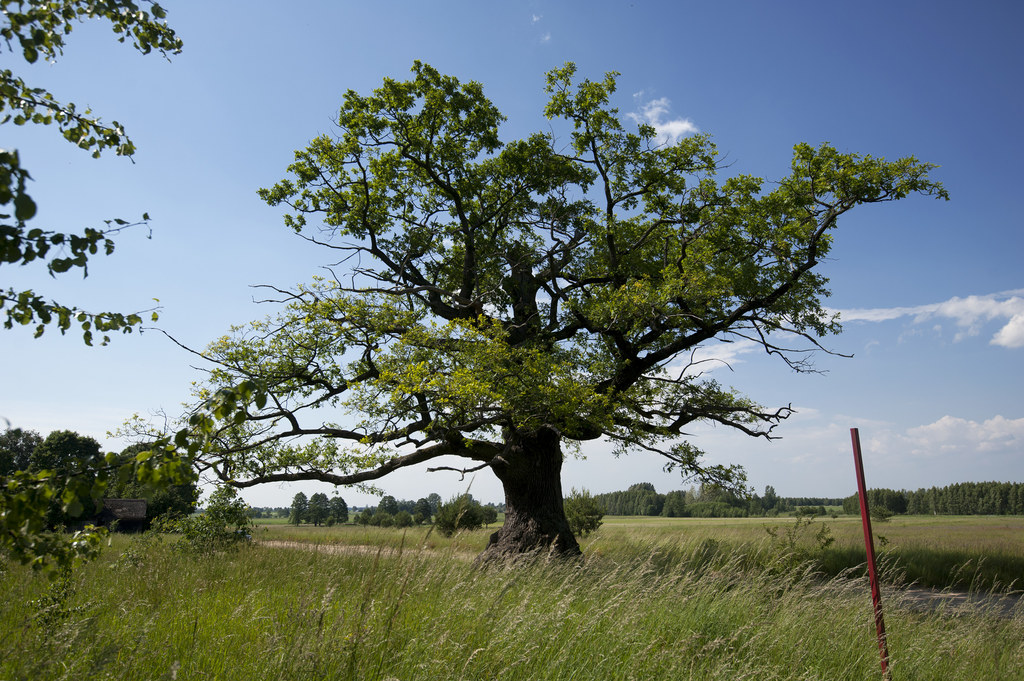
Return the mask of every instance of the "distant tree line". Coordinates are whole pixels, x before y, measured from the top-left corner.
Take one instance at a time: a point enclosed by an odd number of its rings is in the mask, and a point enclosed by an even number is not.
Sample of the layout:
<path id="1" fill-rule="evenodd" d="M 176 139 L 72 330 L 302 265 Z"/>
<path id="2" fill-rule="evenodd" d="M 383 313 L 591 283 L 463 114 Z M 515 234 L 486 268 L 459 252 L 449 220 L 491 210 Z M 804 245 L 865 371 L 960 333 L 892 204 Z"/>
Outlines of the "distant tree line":
<path id="1" fill-rule="evenodd" d="M 926 515 L 1024 515 L 1024 483 L 998 482 L 966 482 L 941 487 L 921 488 L 915 491 L 885 489 L 868 489 L 868 505 L 871 510 L 882 509 L 891 514 Z M 842 503 L 844 513 L 860 514 L 858 495 L 854 494 L 844 499 Z"/>
<path id="2" fill-rule="evenodd" d="M 250 507 L 247 508 L 247 512 L 250 518 L 257 519 L 288 518 L 291 511 L 291 507 Z"/>
<path id="3" fill-rule="evenodd" d="M 608 516 L 717 517 L 734 517 L 763 516 L 797 512 L 802 508 L 812 508 L 824 515 L 826 506 L 839 506 L 844 501 L 840 498 L 808 497 L 779 497 L 772 486 L 765 487 L 764 495 L 753 494 L 749 497 L 743 497 L 716 485 L 702 484 L 699 488 L 671 491 L 665 494 L 658 493 L 652 483 L 645 482 L 631 485 L 627 490 L 593 495 Z"/>
<path id="4" fill-rule="evenodd" d="M 459 495 L 448 502 L 443 502 L 439 494 L 432 493 L 415 501 L 409 500 L 399 500 L 390 495 L 383 496 L 377 506 L 364 508 L 350 517 L 349 510 L 342 497 L 329 498 L 326 494 L 318 493 L 308 497 L 300 491 L 295 496 L 286 514 L 292 524 L 309 523 L 314 525 L 352 522 L 356 524 L 386 527 L 406 527 L 434 523 L 441 531 L 449 534 L 457 529 L 475 529 L 495 522 L 503 508 L 496 504 L 481 504 L 468 494 Z M 275 509 L 264 509 L 270 513 Z"/>
<path id="5" fill-rule="evenodd" d="M 356 524 L 387 527 L 409 527 L 414 525 L 429 524 L 441 505 L 441 498 L 437 493 L 432 493 L 415 501 L 409 500 L 399 500 L 390 495 L 383 496 L 377 506 L 364 508 L 353 518 Z"/>

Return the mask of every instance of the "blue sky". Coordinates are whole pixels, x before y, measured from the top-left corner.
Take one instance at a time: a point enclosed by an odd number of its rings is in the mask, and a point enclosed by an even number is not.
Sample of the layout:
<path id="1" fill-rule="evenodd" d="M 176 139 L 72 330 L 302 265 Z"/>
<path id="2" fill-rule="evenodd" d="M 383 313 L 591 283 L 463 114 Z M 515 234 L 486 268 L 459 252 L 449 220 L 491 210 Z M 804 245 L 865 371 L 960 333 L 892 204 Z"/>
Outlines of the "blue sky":
<path id="1" fill-rule="evenodd" d="M 141 310 L 160 300 L 160 328 L 198 349 L 236 325 L 272 312 L 249 285 L 267 283 L 285 287 L 309 280 L 331 257 L 294 236 L 282 224 L 280 210 L 261 204 L 255 191 L 282 178 L 295 150 L 328 131 L 345 89 L 369 92 L 385 77 L 404 78 L 416 58 L 464 80 L 478 80 L 507 117 L 506 140 L 545 128 L 543 73 L 572 60 L 586 78 L 620 71 L 618 108 L 668 130 L 710 132 L 735 172 L 778 178 L 786 173 L 793 144 L 830 142 L 841 150 L 893 158 L 908 155 L 942 166 L 934 173 L 953 195 L 950 202 L 919 198 L 856 210 L 841 221 L 825 273 L 831 278 L 832 306 L 843 313 L 844 333 L 826 344 L 854 358 L 818 357 L 822 375 L 799 375 L 751 348 L 731 345 L 718 377 L 765 405 L 793 405 L 799 412 L 778 429 L 782 439 L 771 444 L 719 429 L 699 428 L 693 441 L 715 462 L 743 464 L 758 491 L 772 484 L 781 495 L 847 495 L 855 490 L 848 429 L 860 428 L 869 487 L 916 488 L 972 480 L 1024 480 L 1024 277 L 1020 263 L 1024 247 L 1018 188 L 1023 184 L 1024 53 L 1017 34 L 1024 21 L 1024 5 L 993 1 L 973 8 L 954 2 L 634 2 L 299 2 L 166 3 L 170 22 L 186 45 L 172 61 L 135 53 L 98 24 L 77 27 L 60 62 L 24 67 L 2 58 L 31 82 L 125 125 L 139 149 L 134 162 L 114 157 L 94 160 L 65 143 L 53 129 L 2 127 L 3 146 L 17 148 L 35 180 L 30 190 L 40 206 L 37 224 L 73 232 L 110 218 L 152 215 L 151 226 L 121 235 L 114 256 L 94 258 L 87 280 L 71 274 L 52 281 L 39 268 L 3 268 L 0 284 L 39 291 L 89 309 Z M 198 374 L 196 360 L 155 331 L 115 339 L 107 348 L 84 348 L 79 337 L 49 331 L 38 341 L 22 329 L 0 333 L 0 414 L 14 425 L 46 432 L 63 427 L 96 437 L 115 450 L 124 444 L 105 436 L 133 413 L 178 412 Z M 663 492 L 683 485 L 648 454 L 612 459 L 598 443 L 564 467 L 563 485 L 605 492 L 648 480 Z M 401 499 L 464 489 L 468 481 L 419 469 L 382 481 L 381 487 Z M 329 487 L 268 486 L 245 494 L 254 505 L 287 505 L 294 493 Z M 500 500 L 500 486 L 485 472 L 471 483 L 477 498 Z M 354 490 L 341 490 L 350 503 L 374 501 Z"/>

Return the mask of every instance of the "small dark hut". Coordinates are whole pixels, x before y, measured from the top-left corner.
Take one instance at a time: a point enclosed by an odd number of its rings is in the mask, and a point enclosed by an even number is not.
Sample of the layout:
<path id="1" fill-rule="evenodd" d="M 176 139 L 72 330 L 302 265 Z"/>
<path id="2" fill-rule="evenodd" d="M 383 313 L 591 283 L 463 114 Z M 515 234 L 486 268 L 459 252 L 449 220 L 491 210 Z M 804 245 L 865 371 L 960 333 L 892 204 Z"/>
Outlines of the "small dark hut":
<path id="1" fill-rule="evenodd" d="M 96 524 L 121 532 L 137 532 L 145 530 L 147 526 L 147 501 L 143 499 L 103 499 L 103 507 L 97 517 Z"/>

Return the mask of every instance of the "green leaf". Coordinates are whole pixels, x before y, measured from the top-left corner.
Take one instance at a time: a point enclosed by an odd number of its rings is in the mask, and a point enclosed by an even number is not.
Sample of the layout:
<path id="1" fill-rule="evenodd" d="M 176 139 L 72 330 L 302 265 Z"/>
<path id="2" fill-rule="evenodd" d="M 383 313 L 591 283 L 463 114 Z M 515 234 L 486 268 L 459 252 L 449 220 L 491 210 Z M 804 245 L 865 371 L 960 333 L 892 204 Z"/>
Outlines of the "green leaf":
<path id="1" fill-rule="evenodd" d="M 84 507 L 80 499 L 79 500 L 76 496 L 71 502 L 65 505 L 64 510 L 70 516 L 75 518 L 80 517 L 84 510 Z"/>
<path id="2" fill-rule="evenodd" d="M 27 221 L 36 215 L 37 207 L 33 199 L 26 194 L 21 193 L 16 196 L 14 201 L 15 205 L 15 218 L 21 221 Z"/>

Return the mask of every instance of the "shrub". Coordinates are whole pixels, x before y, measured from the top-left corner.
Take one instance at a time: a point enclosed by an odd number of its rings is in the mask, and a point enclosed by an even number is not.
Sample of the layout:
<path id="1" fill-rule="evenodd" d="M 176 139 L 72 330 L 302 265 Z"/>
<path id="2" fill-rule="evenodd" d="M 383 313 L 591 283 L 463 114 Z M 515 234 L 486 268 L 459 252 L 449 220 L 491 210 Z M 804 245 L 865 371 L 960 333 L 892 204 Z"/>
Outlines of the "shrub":
<path id="1" fill-rule="evenodd" d="M 579 491 L 573 488 L 568 498 L 564 500 L 563 505 L 569 524 L 570 528 L 575 535 L 581 537 L 597 530 L 602 523 L 604 510 L 593 496 L 586 490 Z"/>
<path id="2" fill-rule="evenodd" d="M 482 507 L 469 494 L 463 494 L 450 500 L 440 506 L 434 520 L 435 527 L 446 537 L 450 536 L 460 529 L 473 530 L 481 528 L 483 524 L 483 516 Z"/>
<path id="3" fill-rule="evenodd" d="M 251 539 L 252 521 L 248 514 L 248 507 L 242 499 L 238 498 L 236 490 L 230 487 L 219 487 L 211 495 L 204 512 L 181 519 L 173 525 L 183 536 L 182 547 L 192 551 L 202 553 L 233 548 L 241 542 Z"/>

